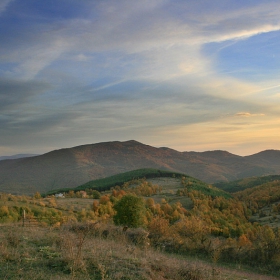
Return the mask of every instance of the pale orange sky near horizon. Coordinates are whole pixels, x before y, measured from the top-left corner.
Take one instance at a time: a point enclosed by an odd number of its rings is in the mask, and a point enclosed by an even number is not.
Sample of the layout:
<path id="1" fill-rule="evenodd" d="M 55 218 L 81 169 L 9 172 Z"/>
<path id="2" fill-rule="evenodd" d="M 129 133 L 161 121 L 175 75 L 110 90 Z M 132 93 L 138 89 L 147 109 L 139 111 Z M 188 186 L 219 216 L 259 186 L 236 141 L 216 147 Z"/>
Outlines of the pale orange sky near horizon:
<path id="1" fill-rule="evenodd" d="M 169 0 L 129 1 L 125 0 L 83 1 L 74 0 L 66 1 L 36 1 L 5 0 L 0 3 L 0 156 L 28 153 L 40 154 L 56 149 L 101 142 L 134 140 L 156 147 L 164 146 L 180 151 L 195 151 L 224 150 L 242 156 L 249 155 L 268 149 L 280 149 L 280 2 L 275 0 L 235 1 Z"/>

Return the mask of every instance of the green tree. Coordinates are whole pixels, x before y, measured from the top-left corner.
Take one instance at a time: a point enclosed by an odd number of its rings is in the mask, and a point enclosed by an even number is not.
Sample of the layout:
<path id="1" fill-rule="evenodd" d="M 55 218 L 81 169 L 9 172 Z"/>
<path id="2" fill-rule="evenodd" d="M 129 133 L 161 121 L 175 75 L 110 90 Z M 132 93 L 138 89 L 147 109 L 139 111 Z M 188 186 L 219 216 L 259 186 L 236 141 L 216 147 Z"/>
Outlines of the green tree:
<path id="1" fill-rule="evenodd" d="M 145 223 L 145 219 L 146 209 L 144 200 L 141 198 L 131 194 L 128 194 L 124 196 L 114 205 L 114 209 L 115 209 L 117 213 L 115 214 L 113 218 L 114 222 L 116 225 L 120 225 L 137 228 L 143 226 Z"/>
<path id="2" fill-rule="evenodd" d="M 96 190 L 93 190 L 92 193 L 91 192 L 93 198 L 95 199 L 99 199 L 101 196 L 100 192 Z"/>

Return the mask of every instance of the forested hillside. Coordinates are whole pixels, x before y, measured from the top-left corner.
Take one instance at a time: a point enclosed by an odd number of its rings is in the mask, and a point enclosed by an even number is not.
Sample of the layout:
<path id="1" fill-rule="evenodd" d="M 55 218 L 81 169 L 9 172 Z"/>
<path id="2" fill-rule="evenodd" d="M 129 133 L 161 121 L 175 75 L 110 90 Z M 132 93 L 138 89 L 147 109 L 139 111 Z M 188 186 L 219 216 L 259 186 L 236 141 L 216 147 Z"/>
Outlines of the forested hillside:
<path id="1" fill-rule="evenodd" d="M 35 220 L 38 226 L 43 226 L 61 229 L 67 227 L 85 237 L 90 234 L 104 238 L 124 238 L 122 235 L 131 234 L 140 228 L 144 235 L 137 242 L 136 246 L 147 246 L 154 249 L 175 254 L 179 256 L 193 256 L 207 260 L 216 266 L 219 262 L 224 263 L 248 266 L 260 272 L 279 276 L 280 266 L 280 231 L 278 227 L 263 226 L 259 223 L 251 222 L 252 215 L 258 212 L 266 203 L 275 201 L 277 186 L 276 182 L 270 184 L 268 188 L 273 193 L 272 198 L 264 201 L 261 197 L 266 197 L 269 192 L 262 193 L 256 197 L 257 189 L 244 190 L 244 194 L 238 193 L 232 197 L 191 177 L 177 175 L 169 177 L 138 178 L 110 188 L 110 190 L 100 191 L 90 188 L 83 190 L 68 190 L 61 199 L 54 196 L 42 197 L 38 192 L 32 197 L 1 194 L 0 207 L 0 223 L 23 223 L 23 210 L 26 216 L 25 224 L 28 224 L 28 220 Z M 53 254 L 53 261 L 59 261 L 61 254 L 60 247 L 52 245 L 52 249 L 48 248 L 46 254 Z M 84 263 L 86 271 L 90 271 L 90 260 L 83 256 L 78 257 Z M 65 270 L 70 261 L 59 263 L 59 269 Z M 208 277 L 203 278 L 202 273 L 198 279 L 218 279 Z M 277 205 L 273 210 L 277 214 L 280 209 Z M 76 274 L 76 269 L 83 274 L 85 270 L 79 270 L 79 266 L 74 268 Z M 2 253 L 0 257 L 6 261 L 7 256 Z M 57 267 L 50 268 L 55 271 Z"/>
<path id="2" fill-rule="evenodd" d="M 223 182 L 215 183 L 214 185 L 219 188 L 231 193 L 232 193 L 259 186 L 266 183 L 275 182 L 280 181 L 280 175 L 268 175 L 270 176 L 266 176 L 256 177 L 258 176 L 246 178 L 230 182 Z"/>
<path id="3" fill-rule="evenodd" d="M 231 181 L 247 177 L 274 174 L 280 174 L 280 151 L 265 151 L 256 155 L 244 157 L 234 155 L 224 151 L 194 152 L 180 152 L 167 148 L 158 148 L 143 144 L 136 141 L 128 141 L 124 142 L 114 141 L 80 146 L 52 151 L 43 155 L 33 157 L 0 161 L 0 191 L 16 194 L 33 194 L 37 191 L 45 193 L 54 189 L 73 188 L 83 184 L 91 180 L 99 179 L 125 172 L 143 168 L 151 168 L 171 171 L 188 175 L 208 183 L 223 181 Z"/>

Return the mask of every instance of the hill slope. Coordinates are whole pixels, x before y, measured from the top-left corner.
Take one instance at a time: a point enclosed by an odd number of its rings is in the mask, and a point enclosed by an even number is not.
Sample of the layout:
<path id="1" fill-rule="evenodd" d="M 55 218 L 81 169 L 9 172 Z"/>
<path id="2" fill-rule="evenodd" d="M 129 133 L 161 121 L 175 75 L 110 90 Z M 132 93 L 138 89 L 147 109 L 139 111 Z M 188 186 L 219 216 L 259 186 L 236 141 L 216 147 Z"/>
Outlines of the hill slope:
<path id="1" fill-rule="evenodd" d="M 152 168 L 177 172 L 186 174 L 199 179 L 208 183 L 220 181 L 231 181 L 246 177 L 274 174 L 280 174 L 280 151 L 266 151 L 259 154 L 248 157 L 237 156 L 224 151 L 215 151 L 199 153 L 197 152 L 179 152 L 175 150 L 167 148 L 157 148 L 134 141 L 129 141 L 123 142 L 115 141 L 102 143 L 79 146 L 72 148 L 57 150 L 38 156 L 26 158 L 0 161 L 0 191 L 18 194 L 32 194 L 37 191 L 42 192 L 46 192 L 54 189 L 75 187 L 91 180 L 107 177 L 116 174 L 142 168 Z"/>
<path id="2" fill-rule="evenodd" d="M 100 191 L 105 191 L 109 190 L 113 187 L 117 186 L 121 186 L 126 183 L 131 181 L 140 179 L 144 179 L 148 181 L 160 181 L 169 178 L 174 180 L 172 190 L 183 188 L 182 179 L 183 177 L 185 182 L 188 182 L 188 190 L 195 190 L 199 191 L 204 194 L 215 197 L 218 196 L 229 198 L 232 196 L 222 190 L 215 187 L 207 184 L 195 178 L 179 173 L 154 169 L 148 169 L 139 169 L 118 174 L 104 178 L 100 179 L 92 180 L 86 183 L 75 188 L 67 188 L 50 191 L 45 195 L 52 195 L 60 192 L 73 190 L 74 192 L 83 190 L 92 189 Z"/>
<path id="3" fill-rule="evenodd" d="M 274 182 L 280 182 L 280 175 L 268 175 L 270 176 L 254 177 L 246 178 L 230 182 L 220 182 L 215 184 L 216 187 L 223 190 L 231 193 L 235 193 L 241 191 L 251 188 L 257 187 L 264 184 Z"/>

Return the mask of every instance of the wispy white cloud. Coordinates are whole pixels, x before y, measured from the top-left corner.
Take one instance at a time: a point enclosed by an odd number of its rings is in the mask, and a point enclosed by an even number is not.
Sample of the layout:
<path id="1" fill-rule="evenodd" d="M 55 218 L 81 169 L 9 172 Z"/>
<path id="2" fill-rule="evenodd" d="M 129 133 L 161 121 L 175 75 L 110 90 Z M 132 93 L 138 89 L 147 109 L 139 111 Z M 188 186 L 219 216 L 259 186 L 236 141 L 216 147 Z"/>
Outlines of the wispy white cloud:
<path id="1" fill-rule="evenodd" d="M 260 1 L 253 2 L 245 8 L 240 4 L 229 1 L 185 1 L 152 0 L 148 1 L 105 1 L 79 2 L 84 13 L 75 14 L 58 19 L 49 15 L 37 17 L 30 16 L 28 24 L 20 26 L 18 33 L 7 35 L 6 46 L 0 47 L 0 58 L 3 66 L 0 74 L 5 78 L 20 80 L 29 86 L 42 79 L 52 86 L 51 93 L 39 89 L 36 98 L 30 98 L 28 107 L 33 113 L 24 118 L 21 114 L 22 124 L 35 128 L 38 124 L 50 131 L 50 127 L 57 132 L 61 127 L 61 144 L 64 136 L 75 141 L 81 141 L 81 135 L 85 135 L 83 141 L 91 140 L 96 131 L 100 131 L 100 141 L 116 137 L 120 139 L 137 137 L 139 141 L 166 146 L 162 141 L 182 150 L 193 149 L 205 149 L 208 140 L 209 147 L 217 149 L 221 143 L 227 143 L 228 147 L 237 147 L 238 133 L 244 133 L 247 125 L 255 136 L 264 127 L 256 122 L 264 124 L 272 122 L 280 105 L 274 96 L 274 103 L 266 96 L 267 90 L 277 89 L 279 82 L 253 82 L 231 76 L 230 71 L 221 73 L 215 68 L 215 56 L 209 56 L 201 51 L 205 44 L 222 42 L 238 49 L 238 41 L 245 41 L 252 37 L 280 30 L 280 6 L 276 0 L 265 4 Z M 20 105 L 21 95 L 17 92 L 19 111 L 24 112 L 26 104 Z M 60 122 L 52 127 L 52 113 L 57 116 Z M 5 10 L 10 1 L 6 1 L 0 4 L 0 13 Z M 9 102 L 8 94 L 2 94 L 5 101 Z M 192 147 L 185 144 L 186 134 Z M 252 141 L 248 134 L 242 141 Z M 10 119 L 15 122 L 21 119 L 17 116 Z M 57 107 L 62 114 L 55 114 Z M 40 116 L 39 122 L 35 122 L 36 116 Z M 42 139 L 43 131 L 36 140 Z M 40 115 L 39 106 L 44 114 Z M 153 143 L 148 139 L 152 135 Z"/>
<path id="2" fill-rule="evenodd" d="M 274 31 L 280 29 L 279 20 L 275 19 L 280 13 L 275 10 L 270 20 L 262 15 L 271 13 L 271 9 L 266 8 L 262 5 L 255 7 L 252 12 L 248 9 L 224 12 L 223 16 L 215 14 L 209 17 L 211 13 L 203 14 L 196 14 L 196 21 L 187 19 L 192 11 L 192 5 L 183 20 L 178 20 L 177 15 L 165 9 L 166 1 L 150 1 L 150 3 L 140 3 L 124 1 L 106 1 L 94 6 L 94 13 L 98 13 L 98 20 L 93 17 L 66 20 L 63 24 L 50 23 L 49 32 L 35 36 L 29 47 L 21 52 L 16 73 L 27 79 L 35 77 L 39 72 L 61 56 L 70 53 L 78 53 L 81 60 L 83 52 L 99 53 L 112 52 L 123 58 L 133 54 L 138 56 L 134 62 L 138 64 L 138 74 L 142 72 L 145 76 L 158 77 L 162 75 L 163 79 L 177 76 L 208 71 L 211 66 L 208 59 L 201 55 L 200 49 L 205 43 L 244 39 L 259 34 Z M 129 69 L 126 75 L 136 75 Z M 18 49 L 10 55 L 13 59 Z M 231 19 L 231 24 L 223 24 Z M 255 21 L 258 16 L 258 25 Z M 260 13 L 263 17 L 260 21 Z"/>
<path id="3" fill-rule="evenodd" d="M 258 114 L 253 114 L 249 112 L 239 112 L 234 115 L 237 117 L 251 117 L 260 116 L 264 116 L 266 115 L 262 113 Z"/>
<path id="4" fill-rule="evenodd" d="M 13 72 L 10 72 L 10 75 L 18 77 L 25 80 L 30 80 L 34 79 L 37 74 L 43 69 L 48 66 L 54 61 L 58 59 L 63 52 L 69 50 L 68 45 L 68 41 L 61 39 L 52 39 L 50 43 L 45 42 L 44 44 L 35 44 L 35 45 L 23 50 L 20 54 L 17 55 L 19 59 L 23 60 L 15 67 Z"/>
<path id="5" fill-rule="evenodd" d="M 239 30 L 235 30 L 227 34 L 222 34 L 211 37 L 209 42 L 221 42 L 231 40 L 241 40 L 264 33 L 267 33 L 280 30 L 280 24 L 273 25 L 269 24 L 265 24 L 257 27 L 249 28 L 244 27 L 244 29 Z"/>
<path id="6" fill-rule="evenodd" d="M 6 9 L 10 3 L 14 1 L 15 0 L 1 0 L 0 5 L 0 15 L 4 12 L 5 12 Z"/>
<path id="7" fill-rule="evenodd" d="M 273 89 L 280 88 L 280 86 L 278 83 L 277 85 L 273 85 L 266 87 L 262 87 L 257 90 L 251 93 L 265 92 L 263 91 L 265 91 Z"/>

